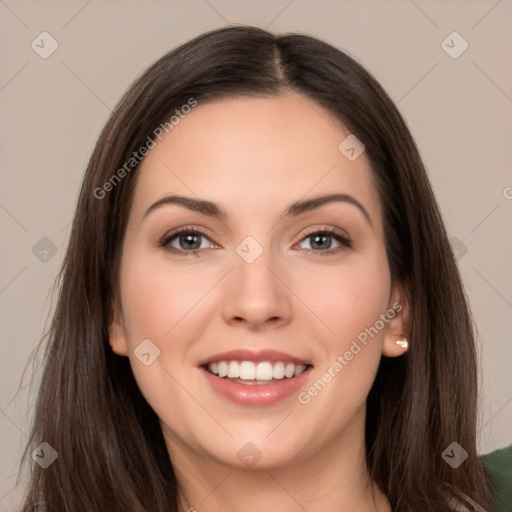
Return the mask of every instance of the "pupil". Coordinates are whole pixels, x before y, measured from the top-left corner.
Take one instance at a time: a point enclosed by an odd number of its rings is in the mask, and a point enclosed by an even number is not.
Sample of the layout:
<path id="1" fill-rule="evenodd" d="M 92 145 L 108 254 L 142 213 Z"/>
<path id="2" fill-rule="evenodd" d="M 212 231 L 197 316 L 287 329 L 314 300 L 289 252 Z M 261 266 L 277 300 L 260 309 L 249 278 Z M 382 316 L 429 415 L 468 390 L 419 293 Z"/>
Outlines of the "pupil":
<path id="1" fill-rule="evenodd" d="M 194 239 L 194 238 L 198 238 L 198 235 L 190 234 L 185 234 L 187 235 L 182 235 L 181 240 L 184 244 L 185 245 L 190 243 L 194 244 Z M 200 244 L 197 244 L 197 240 L 195 243 L 198 246 L 196 247 L 190 247 L 190 245 L 187 247 L 194 249 L 199 248 Z"/>
<path id="2" fill-rule="evenodd" d="M 329 235 L 315 235 L 314 238 L 314 245 L 316 245 L 318 239 L 322 239 L 325 243 L 325 239 L 329 237 Z M 331 244 L 327 244 L 328 246 Z M 322 248 L 321 244 L 320 247 L 321 248 Z"/>

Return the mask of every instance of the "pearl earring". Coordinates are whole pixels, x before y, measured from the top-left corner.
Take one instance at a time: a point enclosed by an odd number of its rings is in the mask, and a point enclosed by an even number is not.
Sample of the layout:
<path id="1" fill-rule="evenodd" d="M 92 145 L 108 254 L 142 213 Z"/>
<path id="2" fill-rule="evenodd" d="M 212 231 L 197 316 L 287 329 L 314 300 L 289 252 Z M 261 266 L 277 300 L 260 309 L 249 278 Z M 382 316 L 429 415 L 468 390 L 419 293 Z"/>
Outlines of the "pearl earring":
<path id="1" fill-rule="evenodd" d="M 406 338 L 397 339 L 395 343 L 403 348 L 408 348 L 408 341 Z"/>

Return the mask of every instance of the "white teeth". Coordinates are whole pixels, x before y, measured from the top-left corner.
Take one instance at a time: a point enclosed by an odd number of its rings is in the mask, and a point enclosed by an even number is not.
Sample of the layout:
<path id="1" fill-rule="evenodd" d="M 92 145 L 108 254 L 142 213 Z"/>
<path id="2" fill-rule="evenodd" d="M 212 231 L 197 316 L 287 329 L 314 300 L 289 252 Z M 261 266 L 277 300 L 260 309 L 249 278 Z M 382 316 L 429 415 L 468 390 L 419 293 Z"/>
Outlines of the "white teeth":
<path id="1" fill-rule="evenodd" d="M 238 361 L 230 361 L 228 365 L 228 369 L 227 376 L 229 378 L 239 378 L 240 374 L 240 365 Z"/>
<path id="2" fill-rule="evenodd" d="M 288 378 L 290 378 L 294 376 L 295 366 L 293 363 L 288 363 L 285 368 L 285 376 Z"/>
<path id="3" fill-rule="evenodd" d="M 207 366 L 209 372 L 220 377 L 225 377 L 250 381 L 256 380 L 261 381 L 268 381 L 275 379 L 291 378 L 299 375 L 305 371 L 307 365 L 295 365 L 294 363 L 276 362 L 273 363 L 266 361 L 255 363 L 251 361 L 232 361 L 220 361 L 215 363 L 211 363 Z"/>
<path id="4" fill-rule="evenodd" d="M 256 376 L 256 368 L 254 363 L 249 361 L 243 361 L 240 365 L 240 378 L 246 380 L 255 380 Z"/>
<path id="5" fill-rule="evenodd" d="M 269 362 L 261 362 L 257 364 L 256 369 L 256 380 L 271 380 L 273 376 L 273 371 L 272 364 Z"/>
<path id="6" fill-rule="evenodd" d="M 294 376 L 298 376 L 299 375 L 305 370 L 306 366 L 304 365 L 297 365 L 294 372 Z"/>
<path id="7" fill-rule="evenodd" d="M 273 371 L 273 378 L 276 379 L 281 379 L 283 378 L 285 374 L 285 370 L 284 363 L 280 362 L 278 362 L 274 364 Z"/>
<path id="8" fill-rule="evenodd" d="M 218 364 L 218 376 L 221 377 L 226 377 L 228 372 L 228 365 L 226 361 L 219 361 Z M 213 373 L 215 373 L 213 367 L 212 369 L 212 365 L 209 365 L 209 370 Z"/>

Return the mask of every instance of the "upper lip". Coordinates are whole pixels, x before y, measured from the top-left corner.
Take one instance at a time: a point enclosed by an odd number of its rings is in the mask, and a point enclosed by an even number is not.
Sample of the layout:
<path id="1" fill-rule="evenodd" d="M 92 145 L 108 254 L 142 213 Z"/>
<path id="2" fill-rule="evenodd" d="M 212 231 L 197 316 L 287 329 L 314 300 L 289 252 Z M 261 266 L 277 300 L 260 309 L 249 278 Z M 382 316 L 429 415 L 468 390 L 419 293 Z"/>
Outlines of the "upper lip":
<path id="1" fill-rule="evenodd" d="M 237 349 L 213 355 L 204 359 L 199 362 L 198 366 L 203 366 L 207 364 L 222 361 L 236 360 L 237 361 L 251 361 L 256 363 L 264 361 L 275 362 L 293 363 L 297 365 L 312 365 L 311 361 L 307 360 L 282 352 L 270 349 L 257 350 L 245 349 Z"/>

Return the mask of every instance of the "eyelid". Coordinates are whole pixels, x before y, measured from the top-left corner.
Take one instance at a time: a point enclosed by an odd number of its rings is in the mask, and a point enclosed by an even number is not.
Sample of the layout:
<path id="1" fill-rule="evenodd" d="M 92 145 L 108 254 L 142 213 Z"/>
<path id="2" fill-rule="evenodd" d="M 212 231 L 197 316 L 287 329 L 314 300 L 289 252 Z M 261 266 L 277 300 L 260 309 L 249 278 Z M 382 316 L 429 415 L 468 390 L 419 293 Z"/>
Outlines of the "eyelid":
<path id="1" fill-rule="evenodd" d="M 324 226 L 320 228 L 316 226 L 307 229 L 303 235 L 303 239 L 304 238 L 313 234 L 318 233 L 331 233 L 339 235 L 344 237 L 348 239 L 350 238 L 348 234 L 345 230 L 331 226 L 324 225 Z"/>

